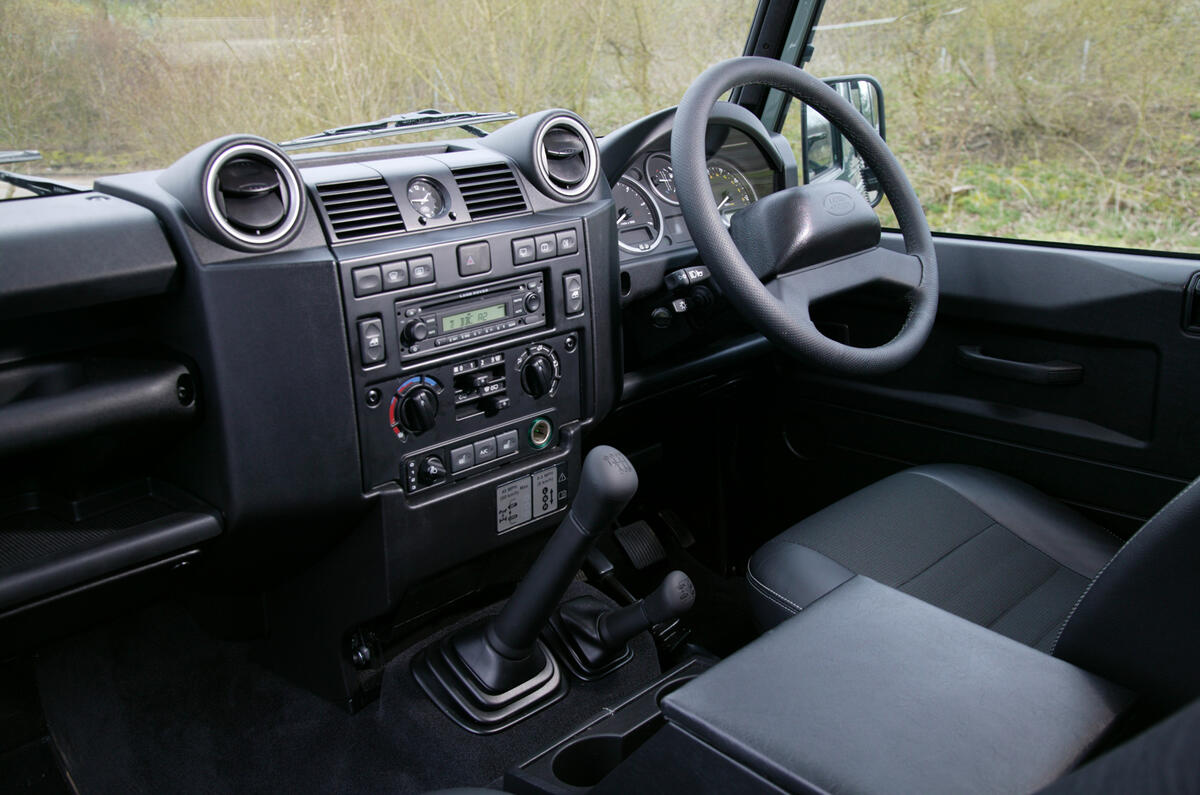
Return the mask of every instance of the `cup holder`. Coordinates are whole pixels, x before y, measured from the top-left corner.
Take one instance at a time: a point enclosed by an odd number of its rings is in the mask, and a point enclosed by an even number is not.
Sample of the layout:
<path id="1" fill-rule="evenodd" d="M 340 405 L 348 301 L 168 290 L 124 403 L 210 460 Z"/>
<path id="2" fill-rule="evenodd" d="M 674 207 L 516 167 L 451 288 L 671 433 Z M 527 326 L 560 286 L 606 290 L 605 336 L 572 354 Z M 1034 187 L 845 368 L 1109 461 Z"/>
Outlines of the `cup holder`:
<path id="1" fill-rule="evenodd" d="M 586 736 L 566 745 L 555 756 L 552 768 L 554 775 L 563 783 L 573 787 L 590 788 L 597 784 L 665 724 L 665 719 L 660 714 L 640 725 L 633 731 L 625 735 L 607 734 Z"/>

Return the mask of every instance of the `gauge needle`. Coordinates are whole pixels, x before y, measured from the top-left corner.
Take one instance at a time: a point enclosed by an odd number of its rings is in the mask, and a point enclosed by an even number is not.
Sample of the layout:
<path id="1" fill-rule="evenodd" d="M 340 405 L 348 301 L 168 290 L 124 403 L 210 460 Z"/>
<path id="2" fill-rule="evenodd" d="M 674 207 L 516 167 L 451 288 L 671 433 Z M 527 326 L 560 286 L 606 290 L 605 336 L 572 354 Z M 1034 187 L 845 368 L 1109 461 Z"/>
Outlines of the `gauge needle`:
<path id="1" fill-rule="evenodd" d="M 621 224 L 630 219 L 625 210 L 622 210 L 621 213 L 616 220 L 616 224 Z"/>
<path id="2" fill-rule="evenodd" d="M 719 211 L 730 201 L 731 197 L 727 194 L 717 207 L 718 211 Z"/>

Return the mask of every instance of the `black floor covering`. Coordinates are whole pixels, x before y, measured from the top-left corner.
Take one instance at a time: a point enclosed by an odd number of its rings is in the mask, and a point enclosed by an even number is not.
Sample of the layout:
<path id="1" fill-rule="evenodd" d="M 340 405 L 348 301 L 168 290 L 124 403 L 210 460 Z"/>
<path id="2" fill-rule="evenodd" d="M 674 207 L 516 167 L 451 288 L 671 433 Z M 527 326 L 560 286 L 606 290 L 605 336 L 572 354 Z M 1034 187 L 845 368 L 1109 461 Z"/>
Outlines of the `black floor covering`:
<path id="1" fill-rule="evenodd" d="M 634 660 L 597 684 L 572 680 L 568 698 L 507 731 L 488 737 L 475 736 L 454 725 L 433 706 L 412 677 L 409 665 L 414 648 L 389 663 L 379 701 L 352 716 L 250 661 L 248 644 L 212 640 L 178 608 L 159 606 L 58 644 L 40 655 L 37 674 L 46 719 L 73 782 L 80 793 L 181 792 L 419 792 L 450 786 L 485 786 L 512 765 L 526 760 L 607 706 L 614 705 L 659 675 L 654 644 L 646 633 L 634 640 Z M 575 582 L 569 596 L 590 588 Z"/>

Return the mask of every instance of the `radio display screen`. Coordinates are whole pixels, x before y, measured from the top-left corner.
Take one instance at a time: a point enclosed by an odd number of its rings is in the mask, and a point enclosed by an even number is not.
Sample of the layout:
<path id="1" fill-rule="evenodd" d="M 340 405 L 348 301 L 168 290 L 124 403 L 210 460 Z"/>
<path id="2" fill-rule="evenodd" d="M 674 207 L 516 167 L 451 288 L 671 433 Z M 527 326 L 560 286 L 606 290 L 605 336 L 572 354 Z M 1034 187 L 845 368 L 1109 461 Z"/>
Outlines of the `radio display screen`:
<path id="1" fill-rule="evenodd" d="M 508 315 L 508 303 L 500 303 L 494 305 L 482 307 L 459 313 L 442 316 L 440 321 L 442 333 L 456 331 L 504 318 Z"/>

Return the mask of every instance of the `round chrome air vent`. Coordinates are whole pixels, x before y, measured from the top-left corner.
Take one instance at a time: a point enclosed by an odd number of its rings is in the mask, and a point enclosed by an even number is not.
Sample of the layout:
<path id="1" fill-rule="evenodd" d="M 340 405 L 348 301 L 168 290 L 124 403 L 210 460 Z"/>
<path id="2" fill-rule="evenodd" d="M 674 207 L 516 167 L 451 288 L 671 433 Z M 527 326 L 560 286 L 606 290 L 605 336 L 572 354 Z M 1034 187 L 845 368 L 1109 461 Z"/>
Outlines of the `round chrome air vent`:
<path id="1" fill-rule="evenodd" d="M 579 120 L 571 116 L 561 115 L 550 118 L 541 128 L 535 138 L 534 161 L 540 180 L 552 195 L 570 201 L 575 201 L 590 193 L 595 186 L 599 175 L 599 156 L 596 141 L 590 130 Z"/>
<path id="2" fill-rule="evenodd" d="M 234 246 L 248 250 L 267 250 L 288 242 L 298 230 L 304 213 L 305 194 L 295 167 L 285 156 L 262 144 L 245 141 L 220 150 L 208 163 L 204 177 L 204 194 L 205 208 L 216 229 Z"/>

